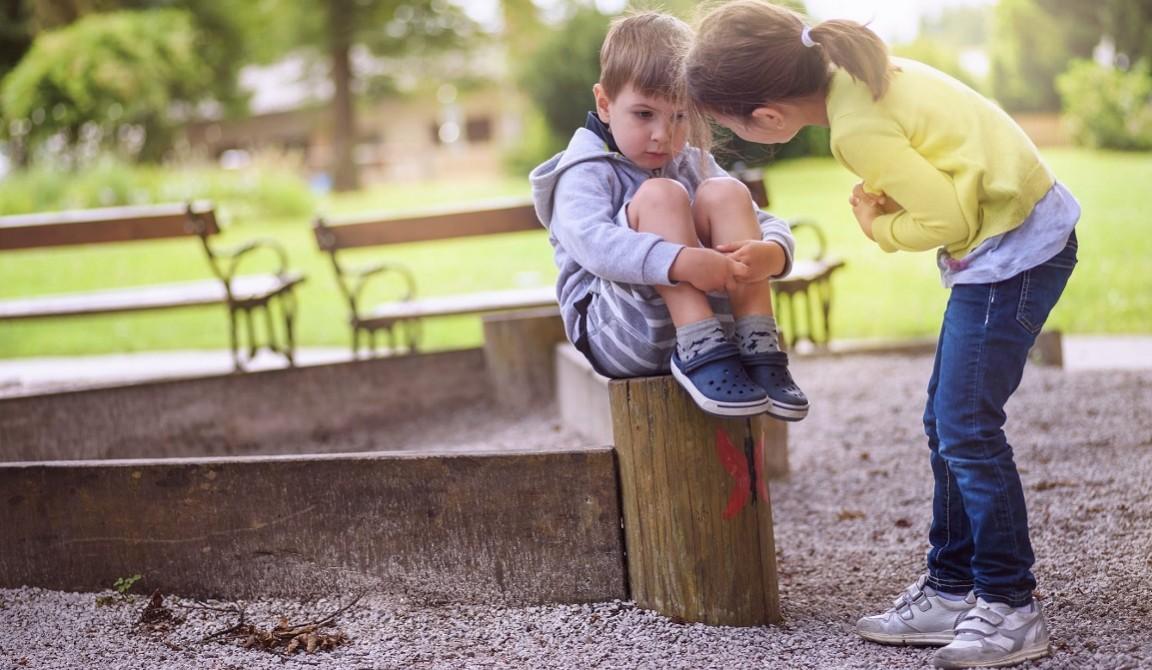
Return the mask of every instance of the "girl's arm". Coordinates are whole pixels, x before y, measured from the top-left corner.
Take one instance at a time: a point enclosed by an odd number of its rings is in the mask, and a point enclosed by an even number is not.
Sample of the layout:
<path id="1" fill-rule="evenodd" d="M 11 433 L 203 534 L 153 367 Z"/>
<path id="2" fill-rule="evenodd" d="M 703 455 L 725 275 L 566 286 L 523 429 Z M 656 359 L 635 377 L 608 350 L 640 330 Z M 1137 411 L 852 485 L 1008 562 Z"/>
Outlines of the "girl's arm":
<path id="1" fill-rule="evenodd" d="M 883 194 L 902 205 L 903 209 L 891 213 L 879 212 L 871 222 L 871 237 L 886 251 L 923 251 L 972 239 L 978 230 L 978 221 L 967 221 L 960 207 L 956 190 L 951 177 L 938 169 L 913 148 L 900 129 L 874 126 L 853 128 L 850 135 L 838 138 L 835 149 L 838 158 L 851 170 L 863 179 L 867 191 L 874 195 Z"/>

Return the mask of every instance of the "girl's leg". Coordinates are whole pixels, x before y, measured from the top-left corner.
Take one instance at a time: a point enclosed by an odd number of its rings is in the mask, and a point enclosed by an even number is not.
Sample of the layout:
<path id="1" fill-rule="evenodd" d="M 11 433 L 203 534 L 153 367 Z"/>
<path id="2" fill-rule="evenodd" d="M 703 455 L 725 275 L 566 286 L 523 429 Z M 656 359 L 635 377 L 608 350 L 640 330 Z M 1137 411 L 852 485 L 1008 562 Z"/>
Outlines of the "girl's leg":
<path id="1" fill-rule="evenodd" d="M 934 480 L 933 503 L 933 514 L 929 537 L 931 547 L 927 556 L 928 576 L 927 585 L 939 591 L 950 593 L 965 593 L 972 589 L 973 583 L 971 564 L 973 548 L 972 532 L 956 480 L 945 459 L 940 456 L 936 412 L 934 406 L 940 379 L 941 360 L 947 316 L 938 342 L 933 369 L 928 386 L 923 421 L 930 451 L 930 462 Z"/>
<path id="2" fill-rule="evenodd" d="M 947 308 L 939 350 L 940 366 L 934 404 L 939 456 L 960 493 L 971 529 L 974 550 L 971 563 L 975 594 L 990 602 L 999 602 L 1018 607 L 1031 602 L 1035 580 L 1031 572 L 1034 557 L 1029 536 L 1024 494 L 1011 448 L 1003 431 L 1006 402 L 1018 386 L 1034 339 L 1063 290 L 1076 261 L 1076 242 L 1074 234 L 1065 250 L 1042 265 L 995 284 L 954 286 Z"/>

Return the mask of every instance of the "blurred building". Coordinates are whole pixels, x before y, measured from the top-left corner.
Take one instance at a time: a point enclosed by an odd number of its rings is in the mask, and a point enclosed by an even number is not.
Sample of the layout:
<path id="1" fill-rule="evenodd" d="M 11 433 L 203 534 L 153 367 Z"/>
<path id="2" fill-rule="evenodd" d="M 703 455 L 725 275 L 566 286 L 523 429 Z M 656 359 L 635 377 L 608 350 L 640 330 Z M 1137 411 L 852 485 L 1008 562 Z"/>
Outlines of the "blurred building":
<path id="1" fill-rule="evenodd" d="M 357 107 L 357 140 L 355 156 L 363 183 L 456 178 L 501 172 L 503 155 L 521 138 L 523 101 L 517 93 L 499 83 L 499 77 L 488 84 L 471 84 L 465 92 L 446 82 L 428 94 L 394 95 L 367 102 L 362 95 Z M 273 65 L 247 67 L 241 75 L 241 84 L 251 95 L 249 116 L 239 119 L 196 122 L 184 128 L 185 145 L 195 154 L 217 160 L 225 165 L 238 166 L 263 152 L 297 155 L 310 178 L 322 187 L 332 156 L 331 114 L 326 103 L 331 94 L 331 83 L 318 68 L 311 74 L 306 60 L 289 59 Z"/>

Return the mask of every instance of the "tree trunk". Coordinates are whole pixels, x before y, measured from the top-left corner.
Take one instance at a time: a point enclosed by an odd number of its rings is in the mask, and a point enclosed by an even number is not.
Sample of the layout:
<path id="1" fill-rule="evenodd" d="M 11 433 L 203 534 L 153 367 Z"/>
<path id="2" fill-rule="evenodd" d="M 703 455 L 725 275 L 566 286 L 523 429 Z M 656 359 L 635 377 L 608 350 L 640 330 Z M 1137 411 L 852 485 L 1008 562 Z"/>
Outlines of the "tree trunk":
<path id="1" fill-rule="evenodd" d="M 331 129 L 332 147 L 330 168 L 333 190 L 338 191 L 351 191 L 359 188 L 359 180 L 353 152 L 357 136 L 352 84 L 354 76 L 351 65 L 350 54 L 356 19 L 354 3 L 347 0 L 330 0 L 327 4 L 328 10 L 329 46 L 331 62 L 331 73 L 334 89 L 332 104 L 332 124 Z"/>

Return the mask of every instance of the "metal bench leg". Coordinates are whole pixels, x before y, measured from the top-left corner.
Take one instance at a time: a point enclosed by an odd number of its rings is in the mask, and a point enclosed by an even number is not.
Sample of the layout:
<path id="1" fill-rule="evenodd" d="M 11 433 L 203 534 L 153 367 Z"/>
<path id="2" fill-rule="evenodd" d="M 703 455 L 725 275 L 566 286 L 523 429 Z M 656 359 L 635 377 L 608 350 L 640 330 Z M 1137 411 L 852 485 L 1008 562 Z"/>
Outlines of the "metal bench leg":
<path id="1" fill-rule="evenodd" d="M 229 303 L 228 308 L 229 330 L 229 336 L 230 348 L 233 361 L 234 372 L 244 372 L 239 350 L 238 318 L 236 313 L 241 309 L 237 306 Z"/>
<path id="2" fill-rule="evenodd" d="M 279 301 L 284 326 L 285 340 L 285 349 L 283 353 L 290 367 L 295 367 L 295 347 L 296 345 L 294 329 L 295 325 L 296 301 L 293 288 L 289 290 L 280 296 Z"/>

